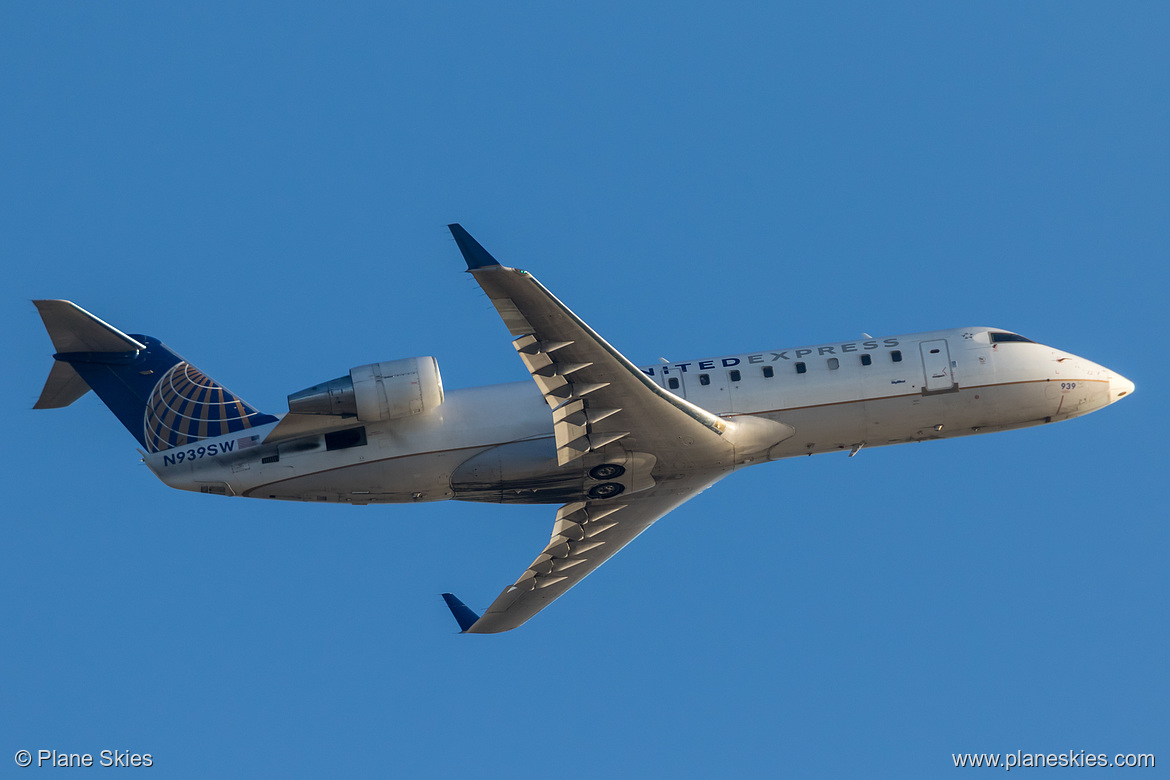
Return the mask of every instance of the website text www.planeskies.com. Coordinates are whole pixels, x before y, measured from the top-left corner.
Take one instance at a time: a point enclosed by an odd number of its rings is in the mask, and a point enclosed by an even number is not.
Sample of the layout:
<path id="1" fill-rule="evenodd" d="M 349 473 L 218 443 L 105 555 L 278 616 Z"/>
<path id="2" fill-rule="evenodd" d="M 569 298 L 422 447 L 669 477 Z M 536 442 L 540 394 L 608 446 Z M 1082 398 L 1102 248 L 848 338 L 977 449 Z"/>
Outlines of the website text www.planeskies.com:
<path id="1" fill-rule="evenodd" d="M 1089 767 L 1128 768 L 1155 768 L 1155 756 L 1151 753 L 1122 753 L 1112 754 L 1070 750 L 1062 753 L 1029 753 L 1018 750 L 1014 753 L 998 754 L 951 754 L 955 768 L 964 767 L 1000 768 L 1009 771 L 1014 768 Z"/>

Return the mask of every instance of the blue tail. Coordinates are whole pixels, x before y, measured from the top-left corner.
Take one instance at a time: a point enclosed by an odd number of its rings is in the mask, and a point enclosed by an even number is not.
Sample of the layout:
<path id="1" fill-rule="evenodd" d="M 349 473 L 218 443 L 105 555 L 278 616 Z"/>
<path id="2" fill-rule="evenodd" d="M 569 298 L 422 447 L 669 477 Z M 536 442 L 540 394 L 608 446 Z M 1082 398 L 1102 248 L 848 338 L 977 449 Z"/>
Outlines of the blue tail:
<path id="1" fill-rule="evenodd" d="M 278 418 L 260 412 L 182 359 L 159 341 L 149 336 L 127 335 L 70 302 L 61 300 L 34 300 L 56 350 L 55 363 L 35 408 L 56 408 L 69 405 L 92 389 L 148 452 L 156 452 L 274 422 Z"/>

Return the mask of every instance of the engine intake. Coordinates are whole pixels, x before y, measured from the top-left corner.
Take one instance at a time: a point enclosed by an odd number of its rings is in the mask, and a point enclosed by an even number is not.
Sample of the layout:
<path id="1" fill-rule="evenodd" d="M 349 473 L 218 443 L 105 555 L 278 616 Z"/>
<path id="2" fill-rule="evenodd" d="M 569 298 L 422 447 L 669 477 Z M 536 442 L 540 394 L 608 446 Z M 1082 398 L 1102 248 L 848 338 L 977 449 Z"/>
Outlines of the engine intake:
<path id="1" fill-rule="evenodd" d="M 312 414 L 352 416 L 363 422 L 377 422 L 413 416 L 438 407 L 444 400 L 442 383 L 436 359 L 432 357 L 416 357 L 365 365 L 352 369 L 348 375 L 311 387 L 288 396 L 289 412 L 299 414 Z"/>

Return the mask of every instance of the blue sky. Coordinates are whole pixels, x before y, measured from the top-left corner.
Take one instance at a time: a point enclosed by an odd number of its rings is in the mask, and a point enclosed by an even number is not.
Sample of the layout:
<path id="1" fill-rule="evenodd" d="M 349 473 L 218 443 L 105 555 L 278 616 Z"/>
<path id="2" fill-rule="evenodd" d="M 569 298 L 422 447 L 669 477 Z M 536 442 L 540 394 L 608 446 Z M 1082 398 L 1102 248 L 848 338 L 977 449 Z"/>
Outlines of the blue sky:
<path id="1" fill-rule="evenodd" d="M 156 776 L 602 776 L 937 776 L 951 770 L 953 752 L 1150 752 L 1170 763 L 1165 413 L 1155 400 L 1166 381 L 1167 216 L 1170 212 L 1170 15 L 1161 3 L 828 4 L 296 4 L 8 3 L 0 11 L 0 254 L 7 268 L 0 309 L 10 362 L 0 377 L 6 431 L 0 578 L 0 767 L 18 750 L 151 752 Z M 91 395 L 64 411 L 32 412 L 52 351 L 29 299 L 67 297 L 127 331 L 153 334 L 256 406 L 282 412 L 287 394 L 373 361 L 434 354 L 449 388 L 524 379 L 505 329 L 464 268 L 444 225 L 459 220 L 502 262 L 528 269 L 625 354 L 641 363 L 965 325 L 999 325 L 1105 364 L 1137 382 L 1134 398 L 1083 419 L 1027 431 L 781 462 L 741 472 L 679 509 L 522 630 L 494 637 L 461 637 L 438 595 L 448 589 L 482 609 L 546 542 L 553 510 L 459 504 L 363 508 L 252 502 L 169 491 L 138 462 L 134 441 Z"/>

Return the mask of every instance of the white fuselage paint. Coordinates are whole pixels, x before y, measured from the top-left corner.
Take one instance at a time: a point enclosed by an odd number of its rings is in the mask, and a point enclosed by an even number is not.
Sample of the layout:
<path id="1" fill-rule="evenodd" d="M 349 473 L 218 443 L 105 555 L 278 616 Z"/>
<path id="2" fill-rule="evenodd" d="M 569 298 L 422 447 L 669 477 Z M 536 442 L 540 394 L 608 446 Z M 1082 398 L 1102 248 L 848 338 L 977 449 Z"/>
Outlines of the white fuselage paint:
<path id="1" fill-rule="evenodd" d="M 645 367 L 644 371 L 663 387 L 730 421 L 756 416 L 784 423 L 797 432 L 760 457 L 736 465 L 803 455 L 1001 431 L 1068 419 L 1102 408 L 1134 390 L 1131 382 L 1100 365 L 1063 351 L 1036 343 L 991 343 L 988 328 L 964 328 Z M 531 381 L 448 391 L 442 406 L 414 417 L 364 426 L 365 444 L 329 450 L 321 433 L 271 444 L 261 443 L 276 424 L 247 431 L 254 439 L 235 434 L 145 456 L 145 461 L 164 483 L 179 489 L 263 498 L 367 504 L 459 499 L 502 502 L 561 503 L 592 483 L 579 464 L 558 468 L 553 452 L 551 411 Z M 337 430 L 363 425 L 358 420 L 337 420 Z"/>

